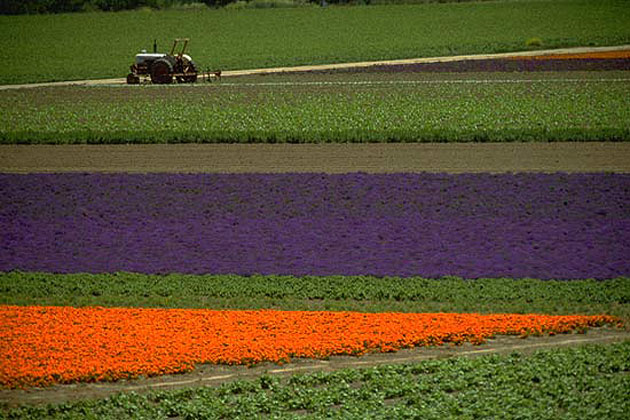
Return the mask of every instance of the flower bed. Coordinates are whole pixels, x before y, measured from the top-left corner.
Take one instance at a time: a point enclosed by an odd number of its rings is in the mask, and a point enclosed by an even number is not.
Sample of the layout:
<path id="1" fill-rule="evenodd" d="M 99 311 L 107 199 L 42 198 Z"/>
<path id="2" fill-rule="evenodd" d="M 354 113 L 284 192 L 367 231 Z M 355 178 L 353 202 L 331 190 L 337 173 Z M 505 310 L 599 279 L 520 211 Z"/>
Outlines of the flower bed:
<path id="1" fill-rule="evenodd" d="M 455 175 L 433 174 L 273 174 L 149 174 L 84 174 L 4 175 L 0 175 L 0 225 L 3 231 L 0 246 L 0 271 L 37 271 L 63 273 L 83 272 L 102 273 L 122 271 L 147 273 L 339 275 L 420 276 L 435 278 L 451 275 L 467 278 L 492 277 L 576 279 L 585 278 L 609 279 L 630 274 L 630 174 L 477 174 Z"/>
<path id="2" fill-rule="evenodd" d="M 494 58 L 471 60 L 391 65 L 378 65 L 366 67 L 337 70 L 331 72 L 377 72 L 381 73 L 418 72 L 526 72 L 553 71 L 589 71 L 630 70 L 630 50 L 624 51 L 614 51 L 571 54 L 553 54 L 526 56 L 514 56 L 502 58 Z"/>
<path id="3" fill-rule="evenodd" d="M 344 70 L 338 70 L 338 72 L 344 72 L 363 73 L 368 72 L 393 73 L 446 72 L 529 72 L 552 71 L 564 72 L 573 71 L 601 71 L 630 70 L 630 58 L 579 58 L 573 59 L 541 57 L 541 59 L 534 59 L 530 57 L 519 57 L 500 59 L 489 59 L 443 62 L 410 64 L 392 65 L 378 65 L 367 67 Z"/>
<path id="4" fill-rule="evenodd" d="M 264 361 L 282 362 L 294 357 L 318 358 L 339 354 L 359 355 L 369 351 L 387 352 L 406 347 L 468 342 L 479 343 L 496 334 L 555 334 L 619 321 L 610 316 L 563 316 L 496 314 L 489 315 L 469 314 L 431 314 L 275 311 L 233 311 L 83 307 L 0 306 L 0 383 L 7 387 L 40 386 L 78 381 L 97 381 L 191 371 L 197 363 L 248 364 Z"/>
<path id="5" fill-rule="evenodd" d="M 561 54 L 552 54 L 529 56 L 518 56 L 510 57 L 510 59 L 519 60 L 525 60 L 529 59 L 540 60 L 554 60 L 563 59 L 567 60 L 584 59 L 630 59 L 630 50 L 619 50 L 617 51 L 591 52 L 585 53 Z"/>

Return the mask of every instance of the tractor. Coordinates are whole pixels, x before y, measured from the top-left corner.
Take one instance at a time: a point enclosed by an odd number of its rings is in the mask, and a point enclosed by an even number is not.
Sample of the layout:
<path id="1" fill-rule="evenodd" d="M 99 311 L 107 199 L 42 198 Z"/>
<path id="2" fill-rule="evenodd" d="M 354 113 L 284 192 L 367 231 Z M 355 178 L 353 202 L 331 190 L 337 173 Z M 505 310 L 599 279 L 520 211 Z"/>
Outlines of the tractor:
<path id="1" fill-rule="evenodd" d="M 135 63 L 130 66 L 130 72 L 127 77 L 127 84 L 139 84 L 141 76 L 149 76 L 152 83 L 159 84 L 170 84 L 175 80 L 180 83 L 193 83 L 197 80 L 198 72 L 194 62 L 190 56 L 185 54 L 189 39 L 187 38 L 178 38 L 174 40 L 172 47 L 169 54 L 157 53 L 157 44 L 154 40 L 154 53 L 148 53 L 144 50 L 135 56 Z M 179 48 L 179 52 L 175 52 Z"/>

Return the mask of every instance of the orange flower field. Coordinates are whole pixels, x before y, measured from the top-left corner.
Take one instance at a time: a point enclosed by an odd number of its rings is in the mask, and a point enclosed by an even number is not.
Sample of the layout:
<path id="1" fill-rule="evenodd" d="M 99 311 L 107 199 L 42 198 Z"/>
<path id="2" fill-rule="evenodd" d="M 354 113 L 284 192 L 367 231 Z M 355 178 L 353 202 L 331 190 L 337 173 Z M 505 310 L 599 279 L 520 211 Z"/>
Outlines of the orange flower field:
<path id="1" fill-rule="evenodd" d="M 514 56 L 508 58 L 521 60 L 526 59 L 540 60 L 559 59 L 626 59 L 630 58 L 630 50 L 618 50 L 616 51 L 590 52 L 586 53 L 560 54 L 552 54 L 528 56 Z"/>
<path id="2" fill-rule="evenodd" d="M 0 306 L 0 383 L 6 387 L 41 386 L 79 381 L 97 381 L 191 371 L 197 363 L 248 364 L 264 361 L 285 362 L 292 357 L 319 358 L 337 354 L 359 355 L 371 351 L 387 352 L 406 347 L 468 342 L 477 344 L 496 334 L 528 334 L 559 333 L 620 321 L 610 316 L 559 316 L 507 314 L 379 313 L 249 310 L 236 311 L 84 307 Z"/>

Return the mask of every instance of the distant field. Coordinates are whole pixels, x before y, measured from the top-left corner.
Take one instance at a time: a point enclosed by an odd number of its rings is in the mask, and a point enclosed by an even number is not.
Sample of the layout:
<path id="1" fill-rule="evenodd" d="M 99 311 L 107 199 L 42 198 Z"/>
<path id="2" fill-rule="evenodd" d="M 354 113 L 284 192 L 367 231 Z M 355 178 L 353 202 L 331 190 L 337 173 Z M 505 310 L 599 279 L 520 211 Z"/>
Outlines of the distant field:
<path id="1" fill-rule="evenodd" d="M 526 41 L 534 37 L 542 39 L 541 48 L 590 45 L 597 46 L 630 43 L 630 9 L 625 1 L 558 0 L 550 1 L 533 1 L 431 4 L 399 6 L 342 7 L 231 11 L 227 10 L 145 11 L 27 16 L 0 16 L 0 50 L 4 65 L 0 78 L 0 84 L 125 76 L 136 52 L 143 48 L 150 50 L 156 38 L 161 50 L 166 50 L 174 37 L 191 37 L 191 54 L 202 68 L 233 69 L 385 59 L 512 51 L 526 49 Z"/>
<path id="2" fill-rule="evenodd" d="M 0 91 L 0 142 L 5 144 L 26 143 L 66 144 L 71 143 L 236 143 L 261 142 L 265 143 L 467 141 L 626 141 L 630 139 L 630 79 L 627 71 L 584 72 L 504 73 L 408 73 L 322 74 L 271 76 L 230 79 L 217 83 L 188 86 L 152 86 L 58 87 Z"/>

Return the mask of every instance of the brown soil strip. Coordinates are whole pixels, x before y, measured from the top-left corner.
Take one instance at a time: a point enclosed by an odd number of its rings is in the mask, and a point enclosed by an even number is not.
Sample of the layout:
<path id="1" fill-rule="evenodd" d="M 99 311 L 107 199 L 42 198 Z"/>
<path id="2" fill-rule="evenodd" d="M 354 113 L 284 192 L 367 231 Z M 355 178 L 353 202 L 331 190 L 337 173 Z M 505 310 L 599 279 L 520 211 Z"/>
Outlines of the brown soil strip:
<path id="1" fill-rule="evenodd" d="M 517 57 L 527 57 L 553 55 L 580 54 L 605 53 L 619 51 L 630 51 L 630 45 L 620 45 L 622 46 L 598 47 L 580 47 L 545 50 L 526 51 L 491 54 L 484 54 L 418 58 L 361 62 L 285 67 L 223 71 L 220 76 L 227 77 L 261 74 L 268 74 L 290 72 L 299 72 L 346 69 L 376 66 L 433 63 L 506 58 Z M 113 79 L 85 80 L 8 85 L 0 85 L 0 90 L 32 88 L 58 86 L 89 86 L 119 84 L 126 84 L 126 78 L 115 78 Z"/>
<path id="2" fill-rule="evenodd" d="M 386 364 L 418 363 L 424 360 L 454 357 L 475 357 L 491 354 L 507 354 L 513 352 L 530 353 L 536 350 L 618 342 L 630 340 L 630 332 L 618 329 L 598 328 L 589 330 L 586 334 L 567 334 L 552 336 L 532 337 L 525 339 L 514 336 L 498 336 L 482 345 L 476 346 L 468 344 L 457 346 L 425 347 L 401 350 L 395 353 L 374 353 L 359 357 L 345 356 L 334 356 L 327 360 L 297 359 L 284 366 L 266 363 L 252 367 L 238 366 L 200 365 L 191 373 L 121 381 L 114 383 L 102 383 L 59 385 L 47 388 L 36 388 L 25 390 L 0 390 L 0 404 L 5 404 L 10 407 L 25 404 L 59 403 L 74 400 L 103 398 L 119 392 L 139 392 L 205 386 L 217 386 L 223 383 L 245 379 L 254 379 L 263 374 L 276 375 L 281 377 L 298 373 L 309 373 L 347 368 L 362 368 Z"/>
<path id="3" fill-rule="evenodd" d="M 406 172 L 444 172 L 451 173 L 484 172 L 496 173 L 515 172 L 605 172 L 630 173 L 630 143 L 456 143 L 440 144 L 423 144 L 216 144 L 142 145 L 0 145 L 0 173 L 112 172 L 146 173 L 151 172 L 186 173 L 271 173 L 304 172 L 343 173 L 352 172 L 385 173 Z"/>

